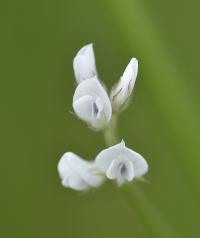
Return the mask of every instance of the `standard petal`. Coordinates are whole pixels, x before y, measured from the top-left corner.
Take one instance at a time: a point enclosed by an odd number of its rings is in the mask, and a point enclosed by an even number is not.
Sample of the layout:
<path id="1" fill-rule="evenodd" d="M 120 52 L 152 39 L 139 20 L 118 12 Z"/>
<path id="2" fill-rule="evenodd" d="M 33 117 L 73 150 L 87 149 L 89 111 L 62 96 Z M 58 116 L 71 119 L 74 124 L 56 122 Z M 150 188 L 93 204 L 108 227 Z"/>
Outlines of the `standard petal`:
<path id="1" fill-rule="evenodd" d="M 88 58 L 92 63 L 95 63 L 95 57 L 93 48 L 93 44 L 90 44 L 83 46 L 79 51 L 77 54 L 77 56 L 84 56 Z"/>
<path id="2" fill-rule="evenodd" d="M 95 62 L 95 58 L 92 43 L 81 48 L 74 59 L 73 64 L 74 71 L 77 82 L 79 83 L 86 79 L 93 77 L 96 75 L 97 75 Z"/>
<path id="3" fill-rule="evenodd" d="M 125 144 L 123 140 L 122 142 L 116 145 L 110 147 L 104 150 L 103 150 L 97 155 L 96 160 L 97 165 L 104 171 L 107 171 L 108 168 L 114 159 L 120 158 L 121 154 L 123 154 L 123 151 L 125 147 Z"/>

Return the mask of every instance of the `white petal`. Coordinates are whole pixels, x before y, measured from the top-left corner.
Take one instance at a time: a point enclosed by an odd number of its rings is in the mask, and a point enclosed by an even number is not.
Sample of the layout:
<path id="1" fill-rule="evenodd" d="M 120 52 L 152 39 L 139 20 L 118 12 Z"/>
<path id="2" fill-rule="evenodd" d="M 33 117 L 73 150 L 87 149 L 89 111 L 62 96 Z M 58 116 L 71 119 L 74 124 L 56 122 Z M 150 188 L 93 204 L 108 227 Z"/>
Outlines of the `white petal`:
<path id="1" fill-rule="evenodd" d="M 89 125 L 96 129 L 101 129 L 106 126 L 109 122 L 111 118 L 112 114 L 112 109 L 110 101 L 108 96 L 105 90 L 99 81 L 96 77 L 95 77 L 83 81 L 82 83 L 77 86 L 73 99 L 73 106 L 74 110 L 80 118 L 87 122 Z M 95 112 L 96 110 L 96 114 L 95 116 Z M 83 99 L 84 96 L 84 101 Z M 85 104 L 87 105 L 82 105 Z"/>
<path id="2" fill-rule="evenodd" d="M 99 98 L 105 98 L 109 101 L 108 95 L 107 94 L 105 90 L 99 81 L 97 77 L 94 77 L 83 81 L 82 83 L 77 86 L 74 96 L 73 100 L 76 100 L 83 96 L 88 95 L 90 95 L 95 98 L 101 97 Z"/>
<path id="3" fill-rule="evenodd" d="M 106 172 L 108 168 L 114 159 L 120 158 L 121 155 L 123 155 L 123 153 L 125 146 L 124 141 L 122 141 L 122 142 L 116 145 L 110 147 L 104 150 L 103 150 L 97 155 L 96 160 L 97 165 L 104 171 Z"/>
<path id="4" fill-rule="evenodd" d="M 138 153 L 128 148 L 126 148 L 127 156 L 130 156 L 131 160 L 133 161 L 134 171 L 136 177 L 140 177 L 144 175 L 148 170 L 148 165 L 145 159 Z"/>
<path id="5" fill-rule="evenodd" d="M 128 163 L 128 168 L 126 177 L 128 181 L 132 181 L 135 175 L 134 168 L 133 169 L 133 164 L 130 160 Z"/>
<path id="6" fill-rule="evenodd" d="M 58 164 L 58 172 L 61 179 L 62 179 L 67 176 L 70 176 L 72 172 L 72 169 L 69 164 L 68 160 L 71 156 L 73 159 L 74 155 L 75 157 L 76 155 L 70 152 L 68 152 L 64 154 L 60 160 Z"/>
<path id="7" fill-rule="evenodd" d="M 90 186 L 82 179 L 74 168 L 75 166 L 75 164 L 70 164 L 70 160 L 76 161 L 76 165 L 82 162 L 82 160 L 76 155 L 74 153 L 68 152 L 63 155 L 58 164 L 58 171 L 60 176 L 62 180 L 62 185 L 67 188 L 68 187 L 80 191 L 85 190 L 90 188 Z"/>
<path id="8" fill-rule="evenodd" d="M 90 189 L 90 186 L 86 183 L 85 182 L 85 181 L 78 177 L 77 177 L 73 176 L 75 177 L 70 177 L 68 183 L 70 188 L 71 188 L 78 191 L 84 191 Z"/>
<path id="9" fill-rule="evenodd" d="M 100 171 L 94 162 L 87 161 L 80 159 L 81 158 L 77 156 L 75 157 L 70 157 L 68 161 L 70 166 L 74 168 L 74 169 L 77 173 L 82 179 L 87 184 L 92 187 L 96 187 L 100 185 L 103 181 L 103 177 L 104 176 L 100 175 Z"/>
<path id="10" fill-rule="evenodd" d="M 121 79 L 121 83 L 123 87 L 128 87 L 129 92 L 129 96 L 132 91 L 134 86 L 138 71 L 138 62 L 136 58 L 132 58 L 125 70 L 123 75 Z"/>
<path id="11" fill-rule="evenodd" d="M 86 96 L 83 96 L 77 100 L 73 102 L 73 107 L 75 112 L 79 118 L 85 121 L 86 121 L 86 122 L 91 120 L 92 108 L 93 101 L 93 97 L 89 95 L 84 95 Z"/>
<path id="12" fill-rule="evenodd" d="M 79 53 L 78 51 L 77 56 L 84 56 L 88 58 L 88 60 L 92 61 L 91 62 L 91 63 L 95 63 L 95 57 L 93 48 L 93 44 L 89 44 L 84 46 L 79 50 Z"/>
<path id="13" fill-rule="evenodd" d="M 115 111 L 119 111 L 122 110 L 124 105 L 127 101 L 131 94 L 134 87 L 138 71 L 138 63 L 137 59 L 133 58 L 132 58 L 125 70 L 122 76 L 117 85 L 114 86 L 111 91 L 111 96 L 112 105 Z"/>
<path id="14" fill-rule="evenodd" d="M 84 171 L 88 169 L 89 168 L 90 168 L 89 162 L 85 160 L 84 160 L 75 154 L 71 153 L 74 155 L 69 157 L 68 158 L 68 163 L 72 169 L 73 168 L 77 173 L 81 173 L 79 172 Z"/>
<path id="15" fill-rule="evenodd" d="M 77 82 L 79 83 L 86 79 L 93 77 L 96 75 L 97 75 L 95 62 L 95 58 L 92 43 L 81 48 L 74 59 L 73 64 L 74 71 Z"/>
<path id="16" fill-rule="evenodd" d="M 104 179 L 104 177 L 101 173 L 100 175 L 100 171 L 96 170 L 96 172 L 94 169 L 94 172 L 91 168 L 90 173 L 82 173 L 81 175 L 85 182 L 90 186 L 94 188 L 99 186 L 103 183 Z"/>
<path id="17" fill-rule="evenodd" d="M 66 178 L 62 180 L 62 184 L 65 188 L 69 188 L 79 191 L 84 191 L 90 189 L 90 186 L 86 183 L 85 182 L 85 181 L 76 176 L 72 177 Z"/>

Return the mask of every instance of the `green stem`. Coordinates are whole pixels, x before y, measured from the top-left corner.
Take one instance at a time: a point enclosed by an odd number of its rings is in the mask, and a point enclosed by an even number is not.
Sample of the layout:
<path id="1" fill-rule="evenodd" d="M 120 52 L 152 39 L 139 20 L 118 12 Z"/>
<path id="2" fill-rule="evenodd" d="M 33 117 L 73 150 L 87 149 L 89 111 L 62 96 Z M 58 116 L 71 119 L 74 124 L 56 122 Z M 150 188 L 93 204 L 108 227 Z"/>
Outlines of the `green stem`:
<path id="1" fill-rule="evenodd" d="M 113 114 L 112 117 L 112 119 L 109 125 L 103 132 L 104 139 L 106 144 L 106 146 L 111 146 L 116 144 L 120 142 L 118 135 L 117 128 L 117 119 L 118 119 L 116 114 Z"/>

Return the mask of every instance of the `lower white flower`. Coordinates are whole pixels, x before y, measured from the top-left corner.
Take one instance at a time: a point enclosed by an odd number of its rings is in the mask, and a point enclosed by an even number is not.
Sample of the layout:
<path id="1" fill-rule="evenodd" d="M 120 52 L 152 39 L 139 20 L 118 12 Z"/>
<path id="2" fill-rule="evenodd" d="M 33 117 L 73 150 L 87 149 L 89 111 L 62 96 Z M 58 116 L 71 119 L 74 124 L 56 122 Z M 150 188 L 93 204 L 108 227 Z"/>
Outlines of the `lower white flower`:
<path id="1" fill-rule="evenodd" d="M 96 164 L 105 172 L 107 177 L 110 179 L 116 179 L 118 184 L 120 185 L 124 183 L 126 181 L 131 181 L 136 177 L 140 177 L 144 175 L 148 170 L 148 165 L 146 161 L 141 155 L 134 151 L 126 147 L 124 141 L 122 141 L 122 142 L 118 144 L 108 148 L 102 151 L 97 155 L 96 160 Z"/>
<path id="2" fill-rule="evenodd" d="M 75 154 L 71 152 L 68 152 L 63 155 L 58 164 L 58 172 L 62 181 L 62 185 L 67 188 L 71 188 L 75 190 L 82 191 L 88 190 L 88 189 L 97 187 L 101 185 L 104 179 L 101 173 L 101 172 L 96 166 L 94 162 L 85 161 Z"/>
<path id="3" fill-rule="evenodd" d="M 112 109 L 111 105 L 110 100 L 105 90 L 97 78 L 98 77 L 92 77 L 94 78 L 87 79 L 82 82 L 77 86 L 73 99 L 73 107 L 75 112 L 79 118 L 85 121 L 88 125 L 97 130 L 99 130 L 103 129 L 107 126 L 111 119 L 112 113 Z"/>

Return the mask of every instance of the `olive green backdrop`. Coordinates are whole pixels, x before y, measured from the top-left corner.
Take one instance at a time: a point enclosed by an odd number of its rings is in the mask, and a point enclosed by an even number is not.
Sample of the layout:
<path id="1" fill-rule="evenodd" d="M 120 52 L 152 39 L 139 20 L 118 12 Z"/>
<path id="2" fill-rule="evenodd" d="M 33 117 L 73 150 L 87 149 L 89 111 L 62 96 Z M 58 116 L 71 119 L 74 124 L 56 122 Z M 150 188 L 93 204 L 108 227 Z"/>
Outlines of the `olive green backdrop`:
<path id="1" fill-rule="evenodd" d="M 199 219 L 200 152 L 199 148 L 200 124 L 199 95 L 200 80 L 199 54 L 200 54 L 199 5 L 198 1 L 120 0 L 56 0 L 24 0 L 14 1 L 4 2 L 2 9 L 3 23 L 1 41 L 2 70 L 1 85 L 1 145 L 0 236 L 7 238 L 43 237 L 53 238 L 57 237 L 78 238 L 119 238 L 123 237 L 156 238 L 199 237 Z M 89 160 L 94 158 L 105 146 L 102 135 L 89 130 L 86 125 L 75 117 L 72 112 L 72 98 L 75 88 L 72 66 L 73 57 L 82 46 L 93 41 L 97 60 L 97 66 L 100 77 L 110 88 L 119 78 L 132 55 L 139 59 L 139 73 L 131 106 L 120 117 L 119 131 L 128 146 L 144 155 L 151 167 L 146 177 L 149 183 L 135 182 L 125 191 L 116 187 L 112 182 L 108 182 L 98 190 L 87 193 L 78 193 L 61 187 L 56 168 L 59 159 L 65 151 L 72 151 Z M 137 191 L 136 184 L 142 193 Z"/>

